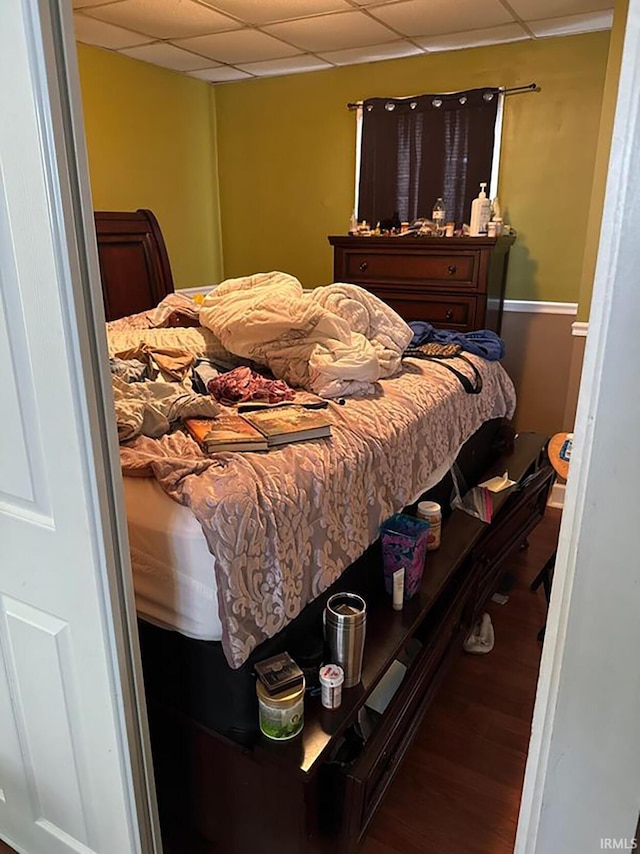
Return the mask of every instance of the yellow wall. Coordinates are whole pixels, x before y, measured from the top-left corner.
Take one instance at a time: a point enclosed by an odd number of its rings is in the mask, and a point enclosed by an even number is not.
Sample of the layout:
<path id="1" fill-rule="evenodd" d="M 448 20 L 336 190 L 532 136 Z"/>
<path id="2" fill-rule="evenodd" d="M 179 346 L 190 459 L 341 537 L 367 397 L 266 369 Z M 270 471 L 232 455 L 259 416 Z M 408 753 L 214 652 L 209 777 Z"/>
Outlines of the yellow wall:
<path id="1" fill-rule="evenodd" d="M 93 203 L 96 210 L 134 210 L 139 207 L 152 209 L 158 219 L 166 242 L 176 287 L 201 285 L 219 280 L 222 274 L 215 146 L 215 109 L 214 90 L 209 84 L 145 63 L 79 44 L 78 50 Z"/>
<path id="2" fill-rule="evenodd" d="M 615 7 L 614 23 L 611 35 L 597 148 L 590 206 L 585 241 L 585 247 L 579 297 L 578 320 L 584 321 L 588 319 L 594 278 L 605 194 L 608 167 L 622 54 L 628 7 L 628 0 L 617 0 Z"/>
<path id="3" fill-rule="evenodd" d="M 463 50 L 297 75 L 228 84 L 216 87 L 222 235 L 226 277 L 279 268 L 298 276 L 307 287 L 332 280 L 332 258 L 326 235 L 346 232 L 353 205 L 355 118 L 346 108 L 346 102 L 373 96 L 399 96 L 422 92 L 448 91 L 486 85 L 514 86 L 536 82 L 542 87 L 541 93 L 510 96 L 506 105 L 499 193 L 505 217 L 520 233 L 512 252 L 508 288 L 509 298 L 574 301 L 578 299 L 609 40 L 608 32 Z"/>

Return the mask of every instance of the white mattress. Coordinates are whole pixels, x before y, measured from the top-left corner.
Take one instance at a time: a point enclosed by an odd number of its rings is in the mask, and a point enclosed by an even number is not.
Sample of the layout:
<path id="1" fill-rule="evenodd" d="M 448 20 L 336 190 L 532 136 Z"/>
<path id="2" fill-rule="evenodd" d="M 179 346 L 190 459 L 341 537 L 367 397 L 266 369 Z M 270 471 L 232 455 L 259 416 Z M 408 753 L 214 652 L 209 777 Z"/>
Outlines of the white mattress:
<path id="1" fill-rule="evenodd" d="M 214 562 L 200 525 L 190 510 L 174 501 L 163 491 L 154 478 L 123 478 L 137 612 L 140 617 L 164 628 L 174 629 L 186 636 L 199 639 L 219 641 L 222 637 L 222 627 L 219 619 Z M 414 498 L 416 500 L 444 477 L 458 453 L 436 470 Z"/>
<path id="2" fill-rule="evenodd" d="M 124 488 L 136 603 L 139 616 L 161 627 L 174 629 L 187 636 L 205 640 L 221 640 L 222 628 L 219 618 L 213 555 L 210 553 L 200 525 L 189 509 L 172 500 L 153 478 L 132 478 L 124 477 Z"/>

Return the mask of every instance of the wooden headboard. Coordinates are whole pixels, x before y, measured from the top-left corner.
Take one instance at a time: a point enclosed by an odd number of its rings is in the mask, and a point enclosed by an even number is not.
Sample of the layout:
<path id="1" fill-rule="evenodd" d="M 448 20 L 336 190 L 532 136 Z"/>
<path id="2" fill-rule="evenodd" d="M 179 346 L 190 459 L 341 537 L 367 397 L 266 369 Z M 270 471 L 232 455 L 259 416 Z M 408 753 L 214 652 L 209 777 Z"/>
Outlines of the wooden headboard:
<path id="1" fill-rule="evenodd" d="M 168 256 L 158 221 L 150 210 L 140 209 L 134 212 L 94 212 L 106 321 L 154 308 L 167 294 L 175 291 Z"/>

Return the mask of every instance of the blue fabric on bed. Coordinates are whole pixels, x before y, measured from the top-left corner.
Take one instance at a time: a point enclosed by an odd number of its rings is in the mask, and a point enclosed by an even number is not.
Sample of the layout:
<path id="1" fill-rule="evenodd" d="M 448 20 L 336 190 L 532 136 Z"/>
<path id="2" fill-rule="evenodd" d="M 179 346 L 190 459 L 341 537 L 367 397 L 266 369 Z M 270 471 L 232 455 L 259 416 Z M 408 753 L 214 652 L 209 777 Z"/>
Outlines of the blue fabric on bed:
<path id="1" fill-rule="evenodd" d="M 490 330 L 479 330 L 468 333 L 464 333 L 448 330 L 436 329 L 429 323 L 425 321 L 410 321 L 409 325 L 414 333 L 410 346 L 419 346 L 427 343 L 450 344 L 458 344 L 463 350 L 479 356 L 489 361 L 501 360 L 505 354 L 505 348 L 504 341 L 494 332 Z"/>

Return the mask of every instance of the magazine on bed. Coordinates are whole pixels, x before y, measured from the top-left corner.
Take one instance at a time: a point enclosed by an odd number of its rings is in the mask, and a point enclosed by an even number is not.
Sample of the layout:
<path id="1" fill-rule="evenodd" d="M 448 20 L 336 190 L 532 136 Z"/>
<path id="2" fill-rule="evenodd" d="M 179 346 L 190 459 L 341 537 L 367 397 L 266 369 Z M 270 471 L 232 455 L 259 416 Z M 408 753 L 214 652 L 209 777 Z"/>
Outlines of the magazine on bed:
<path id="1" fill-rule="evenodd" d="M 242 416 L 235 414 L 222 414 L 215 419 L 186 419 L 184 423 L 189 433 L 207 453 L 226 451 L 267 451 L 269 446 L 268 442 L 264 435 L 245 420 Z"/>
<path id="2" fill-rule="evenodd" d="M 289 443 L 327 437 L 331 435 L 331 422 L 324 414 L 299 407 L 284 407 L 280 408 L 246 413 L 242 417 L 266 437 L 269 447 L 273 447 Z"/>

